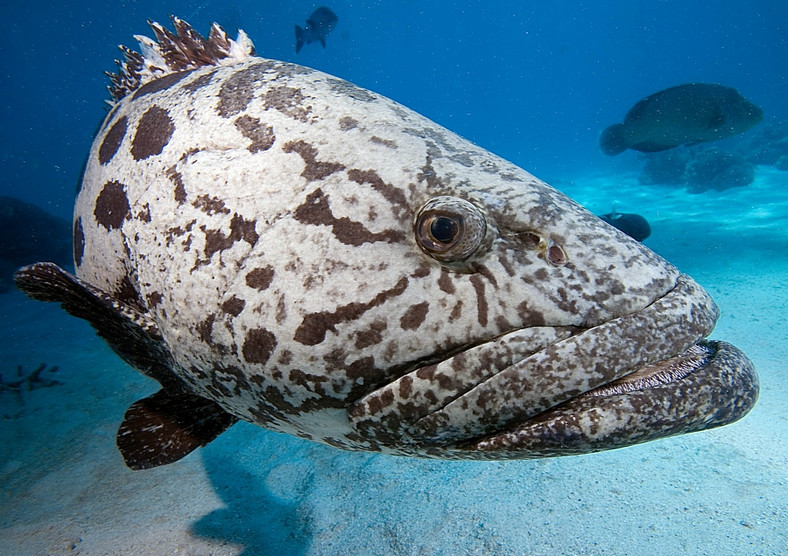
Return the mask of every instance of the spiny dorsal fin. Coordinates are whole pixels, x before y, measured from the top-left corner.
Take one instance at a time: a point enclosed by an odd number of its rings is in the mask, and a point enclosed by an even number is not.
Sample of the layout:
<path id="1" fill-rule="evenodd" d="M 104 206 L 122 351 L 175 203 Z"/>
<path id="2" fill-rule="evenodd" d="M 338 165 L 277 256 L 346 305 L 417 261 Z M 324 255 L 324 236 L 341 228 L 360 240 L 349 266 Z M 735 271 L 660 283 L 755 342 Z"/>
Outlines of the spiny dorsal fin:
<path id="1" fill-rule="evenodd" d="M 181 459 L 199 447 L 205 446 L 235 423 L 238 419 L 224 411 L 216 402 L 190 394 L 170 394 L 161 389 L 156 393 L 132 404 L 126 413 L 117 435 L 116 442 L 127 466 L 134 470 L 146 469 L 172 463 Z"/>
<path id="2" fill-rule="evenodd" d="M 230 39 L 222 28 L 216 23 L 212 24 L 208 38 L 204 38 L 186 22 L 172 15 L 175 34 L 156 22 L 148 21 L 156 37 L 155 41 L 145 36 L 135 35 L 135 39 L 139 42 L 141 53 L 137 53 L 124 46 L 119 47 L 125 58 L 123 62 L 115 60 L 120 68 L 117 74 L 107 73 L 111 81 L 109 88 L 113 103 L 118 101 L 144 84 L 172 73 L 214 65 L 220 66 L 234 64 L 255 55 L 254 46 L 244 31 L 239 30 L 236 40 Z"/>

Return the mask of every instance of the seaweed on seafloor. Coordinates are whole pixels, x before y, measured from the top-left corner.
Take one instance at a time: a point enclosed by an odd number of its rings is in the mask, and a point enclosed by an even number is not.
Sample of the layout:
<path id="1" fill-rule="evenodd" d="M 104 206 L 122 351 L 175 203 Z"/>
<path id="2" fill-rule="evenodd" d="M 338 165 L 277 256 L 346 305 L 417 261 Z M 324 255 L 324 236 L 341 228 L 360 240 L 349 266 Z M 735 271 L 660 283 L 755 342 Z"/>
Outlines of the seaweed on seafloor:
<path id="1" fill-rule="evenodd" d="M 16 393 L 20 406 L 24 407 L 25 402 L 24 393 L 41 388 L 55 386 L 63 383 L 53 378 L 47 378 L 46 374 L 50 373 L 54 373 L 58 371 L 58 366 L 49 366 L 45 363 L 41 363 L 37 368 L 32 371 L 25 373 L 21 365 L 17 365 L 16 377 L 11 379 L 7 379 L 0 373 L 0 395 L 6 392 Z M 14 415 L 3 414 L 3 418 L 11 418 L 18 417 L 18 413 Z"/>

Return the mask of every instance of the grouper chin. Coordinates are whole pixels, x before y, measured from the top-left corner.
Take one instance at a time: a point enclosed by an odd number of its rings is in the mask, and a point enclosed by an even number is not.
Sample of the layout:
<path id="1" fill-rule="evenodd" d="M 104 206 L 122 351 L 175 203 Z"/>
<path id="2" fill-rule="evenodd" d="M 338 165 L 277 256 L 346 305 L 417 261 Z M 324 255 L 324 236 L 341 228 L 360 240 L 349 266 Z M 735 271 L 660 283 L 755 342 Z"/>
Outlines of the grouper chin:
<path id="1" fill-rule="evenodd" d="M 126 59 L 112 81 L 113 107 L 99 129 L 87 161 L 74 212 L 75 276 L 48 262 L 19 269 L 16 285 L 34 299 L 59 302 L 68 313 L 87 320 L 125 362 L 162 384 L 158 392 L 131 405 L 118 431 L 117 444 L 129 468 L 141 469 L 173 462 L 215 438 L 239 419 L 345 449 L 448 459 L 529 458 L 594 452 L 730 423 L 745 415 L 757 400 L 758 380 L 749 359 L 728 343 L 706 340 L 718 317 L 718 308 L 698 284 L 663 259 L 521 169 L 385 97 L 326 74 L 293 64 L 258 57 L 244 32 L 233 41 L 215 24 L 207 40 L 175 17 L 175 33 L 153 22 L 156 41 L 139 36 L 142 54 L 123 48 Z"/>

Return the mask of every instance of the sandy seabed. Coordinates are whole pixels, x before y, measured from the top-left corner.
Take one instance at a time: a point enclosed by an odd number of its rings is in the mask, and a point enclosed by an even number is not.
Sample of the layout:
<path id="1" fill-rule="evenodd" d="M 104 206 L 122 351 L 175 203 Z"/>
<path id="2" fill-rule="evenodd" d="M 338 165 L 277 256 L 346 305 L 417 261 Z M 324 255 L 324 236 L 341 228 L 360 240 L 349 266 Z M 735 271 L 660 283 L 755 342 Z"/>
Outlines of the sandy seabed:
<path id="1" fill-rule="evenodd" d="M 194 555 L 323 554 L 488 554 L 492 555 L 621 554 L 763 555 L 788 553 L 788 281 L 788 173 L 760 166 L 752 186 L 693 195 L 672 187 L 639 185 L 634 176 L 584 178 L 555 185 L 598 214 L 609 212 L 614 202 L 620 212 L 637 212 L 649 219 L 654 233 L 645 243 L 699 281 L 718 302 L 723 312 L 712 337 L 733 342 L 753 360 L 761 378 L 761 398 L 747 418 L 726 427 L 595 455 L 515 462 L 444 462 L 344 452 L 242 423 L 177 464 L 137 473 L 126 469 L 113 439 L 126 407 L 158 388 L 121 362 L 86 324 L 65 315 L 57 306 L 28 301 L 18 292 L 0 295 L 0 314 L 5 332 L 0 349 L 0 374 L 11 377 L 19 364 L 31 370 L 43 362 L 60 367 L 52 376 L 63 384 L 30 392 L 21 399 L 9 392 L 0 394 L 0 554 L 102 555 L 173 554 Z"/>

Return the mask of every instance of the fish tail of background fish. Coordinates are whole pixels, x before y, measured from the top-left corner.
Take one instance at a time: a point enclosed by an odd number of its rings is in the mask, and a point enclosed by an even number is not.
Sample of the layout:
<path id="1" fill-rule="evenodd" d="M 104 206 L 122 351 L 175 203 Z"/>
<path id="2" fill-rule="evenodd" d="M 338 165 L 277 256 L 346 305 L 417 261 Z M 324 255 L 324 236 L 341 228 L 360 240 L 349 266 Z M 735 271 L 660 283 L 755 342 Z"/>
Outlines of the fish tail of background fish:
<path id="1" fill-rule="evenodd" d="M 606 128 L 602 133 L 600 137 L 600 146 L 604 154 L 611 156 L 617 155 L 627 150 L 628 146 L 624 135 L 625 125 L 618 123 L 620 124 L 614 124 Z"/>
<path id="2" fill-rule="evenodd" d="M 304 29 L 297 25 L 295 25 L 296 47 L 296 53 L 299 53 L 305 42 L 304 35 L 305 34 Z"/>

